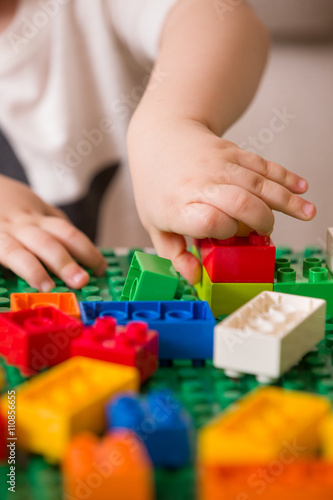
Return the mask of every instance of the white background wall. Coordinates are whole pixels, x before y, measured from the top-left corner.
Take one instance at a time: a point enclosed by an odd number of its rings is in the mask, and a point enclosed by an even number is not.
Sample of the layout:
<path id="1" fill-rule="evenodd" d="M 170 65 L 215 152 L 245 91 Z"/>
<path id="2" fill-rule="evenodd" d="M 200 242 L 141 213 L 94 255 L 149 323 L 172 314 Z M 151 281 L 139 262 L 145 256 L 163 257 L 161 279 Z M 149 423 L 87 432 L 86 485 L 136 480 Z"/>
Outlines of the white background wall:
<path id="1" fill-rule="evenodd" d="M 239 144 L 247 140 L 250 135 L 258 138 L 259 154 L 277 162 L 305 177 L 308 181 L 310 187 L 306 196 L 316 204 L 318 210 L 316 218 L 311 222 L 301 222 L 281 214 L 277 214 L 273 240 L 278 244 L 287 243 L 300 249 L 307 244 L 317 243 L 325 239 L 325 229 L 333 224 L 333 44 L 305 45 L 287 45 L 274 46 L 266 73 L 256 98 L 246 113 L 226 134 L 227 138 Z M 274 113 L 274 109 L 281 111 L 285 108 L 293 116 L 279 133 L 267 131 Z"/>

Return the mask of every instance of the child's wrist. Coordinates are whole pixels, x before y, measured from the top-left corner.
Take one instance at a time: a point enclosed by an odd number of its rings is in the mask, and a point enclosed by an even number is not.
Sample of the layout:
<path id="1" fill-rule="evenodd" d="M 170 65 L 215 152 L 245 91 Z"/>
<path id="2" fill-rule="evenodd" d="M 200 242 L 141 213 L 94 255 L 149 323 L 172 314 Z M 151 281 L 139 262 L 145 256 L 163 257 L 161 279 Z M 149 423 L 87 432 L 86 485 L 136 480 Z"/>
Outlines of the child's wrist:
<path id="1" fill-rule="evenodd" d="M 141 142 L 144 135 L 156 134 L 168 130 L 174 130 L 177 124 L 185 125 L 186 124 L 195 124 L 210 130 L 209 124 L 207 119 L 198 115 L 192 115 L 183 111 L 183 110 L 178 111 L 171 109 L 156 109 L 156 106 L 152 106 L 145 104 L 137 109 L 130 122 L 128 130 L 128 144 L 136 140 L 137 136 Z"/>

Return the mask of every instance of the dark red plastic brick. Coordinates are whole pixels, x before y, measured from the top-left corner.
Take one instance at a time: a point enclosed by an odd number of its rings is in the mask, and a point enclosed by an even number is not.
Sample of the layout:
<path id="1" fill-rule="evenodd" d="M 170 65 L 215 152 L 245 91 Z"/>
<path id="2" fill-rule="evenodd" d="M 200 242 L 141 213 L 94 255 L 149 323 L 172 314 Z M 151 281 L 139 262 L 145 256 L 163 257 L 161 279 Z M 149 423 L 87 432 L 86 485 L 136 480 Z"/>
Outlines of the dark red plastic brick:
<path id="1" fill-rule="evenodd" d="M 42 308 L 29 309 L 12 312 L 8 312 L 0 314 L 0 353 L 9 365 L 16 366 L 24 375 L 30 375 L 40 371 L 45 368 L 55 365 L 64 361 L 70 357 L 70 342 L 81 333 L 83 327 L 81 321 L 75 319 L 52 307 L 40 307 Z"/>
<path id="2" fill-rule="evenodd" d="M 125 326 L 119 326 L 114 318 L 108 316 L 97 318 L 93 326 L 85 328 L 82 335 L 73 341 L 71 345 L 71 352 L 72 356 L 84 356 L 96 359 L 138 368 L 141 378 L 142 383 L 153 374 L 157 369 L 158 365 L 158 333 L 153 330 L 149 330 L 147 323 L 143 322 L 135 321 L 129 323 Z"/>

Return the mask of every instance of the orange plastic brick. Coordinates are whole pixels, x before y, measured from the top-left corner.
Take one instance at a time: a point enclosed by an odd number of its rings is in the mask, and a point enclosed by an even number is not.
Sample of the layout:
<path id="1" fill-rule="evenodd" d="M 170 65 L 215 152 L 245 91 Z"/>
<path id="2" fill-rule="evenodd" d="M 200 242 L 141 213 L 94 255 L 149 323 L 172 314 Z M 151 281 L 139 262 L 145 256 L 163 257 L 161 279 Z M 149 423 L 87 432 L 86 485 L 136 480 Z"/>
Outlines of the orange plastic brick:
<path id="1" fill-rule="evenodd" d="M 89 431 L 99 433 L 104 431 L 106 427 L 104 412 L 105 403 L 110 400 L 111 396 L 130 390 L 139 390 L 139 373 L 136 368 L 119 365 L 83 357 L 75 357 L 28 381 L 17 388 L 16 399 L 17 414 L 16 419 L 17 445 L 29 451 L 40 454 L 54 461 L 61 459 L 65 448 L 72 436 L 83 431 Z M 7 395 L 2 398 L 2 410 L 6 415 L 7 409 Z"/>
<path id="2" fill-rule="evenodd" d="M 298 446 L 301 456 L 312 457 L 319 448 L 320 442 L 318 428 L 320 423 L 330 412 L 330 406 L 328 400 L 320 396 L 295 391 L 291 392 L 275 387 L 266 387 L 253 392 L 223 413 L 214 419 L 199 431 L 198 452 L 199 461 L 204 465 L 229 465 L 259 463 L 266 463 L 277 458 L 286 446 Z"/>
<path id="3" fill-rule="evenodd" d="M 286 453 L 284 461 L 278 458 L 264 465 L 240 466 L 207 466 L 199 467 L 199 491 L 198 500 L 252 500 L 257 498 L 261 500 L 333 500 L 333 464 L 320 461 L 298 461 L 293 451 Z"/>
<path id="4" fill-rule="evenodd" d="M 153 500 L 154 496 L 152 465 L 143 443 L 137 438 L 135 434 L 125 430 L 120 430 L 108 435 L 101 440 L 89 433 L 80 434 L 71 441 L 66 451 L 63 463 L 64 491 L 64 497 L 73 500 L 81 500 L 85 498 L 91 500 Z"/>
<path id="5" fill-rule="evenodd" d="M 73 317 L 80 319 L 80 311 L 77 299 L 75 293 L 69 292 L 67 293 L 11 293 L 10 299 L 11 311 L 18 311 L 24 309 L 34 309 L 38 307 L 47 307 L 52 306 Z"/>

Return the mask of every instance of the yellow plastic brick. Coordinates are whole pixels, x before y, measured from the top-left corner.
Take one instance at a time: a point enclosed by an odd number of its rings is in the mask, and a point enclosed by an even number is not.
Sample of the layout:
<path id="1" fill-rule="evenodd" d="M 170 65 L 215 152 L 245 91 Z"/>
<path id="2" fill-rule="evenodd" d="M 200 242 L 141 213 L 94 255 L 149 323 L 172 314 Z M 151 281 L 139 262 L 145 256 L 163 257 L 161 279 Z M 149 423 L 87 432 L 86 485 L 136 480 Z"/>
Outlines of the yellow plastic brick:
<path id="1" fill-rule="evenodd" d="M 194 286 L 200 299 L 208 302 L 215 317 L 232 313 L 259 294 L 264 291 L 273 291 L 273 283 L 213 283 L 210 279 L 204 265 L 202 268 L 202 279 L 200 283 Z"/>
<path id="2" fill-rule="evenodd" d="M 17 420 L 17 441 L 19 446 L 31 452 L 41 454 L 52 460 L 56 461 L 62 458 L 65 447 L 72 436 L 82 431 L 88 431 L 99 433 L 105 430 L 104 406 L 111 396 L 124 391 L 132 390 L 137 391 L 139 387 L 139 371 L 135 368 L 124 366 L 82 357 L 75 357 L 30 380 L 18 387 L 16 396 Z M 6 411 L 7 397 L 2 400 L 2 409 Z"/>
<path id="3" fill-rule="evenodd" d="M 298 458 L 313 456 L 319 447 L 320 441 L 318 429 L 320 423 L 330 412 L 330 404 L 324 397 L 298 392 L 290 392 L 279 388 L 268 387 L 258 389 L 243 399 L 213 420 L 199 432 L 198 458 L 201 464 L 208 465 L 264 463 L 285 456 Z"/>

